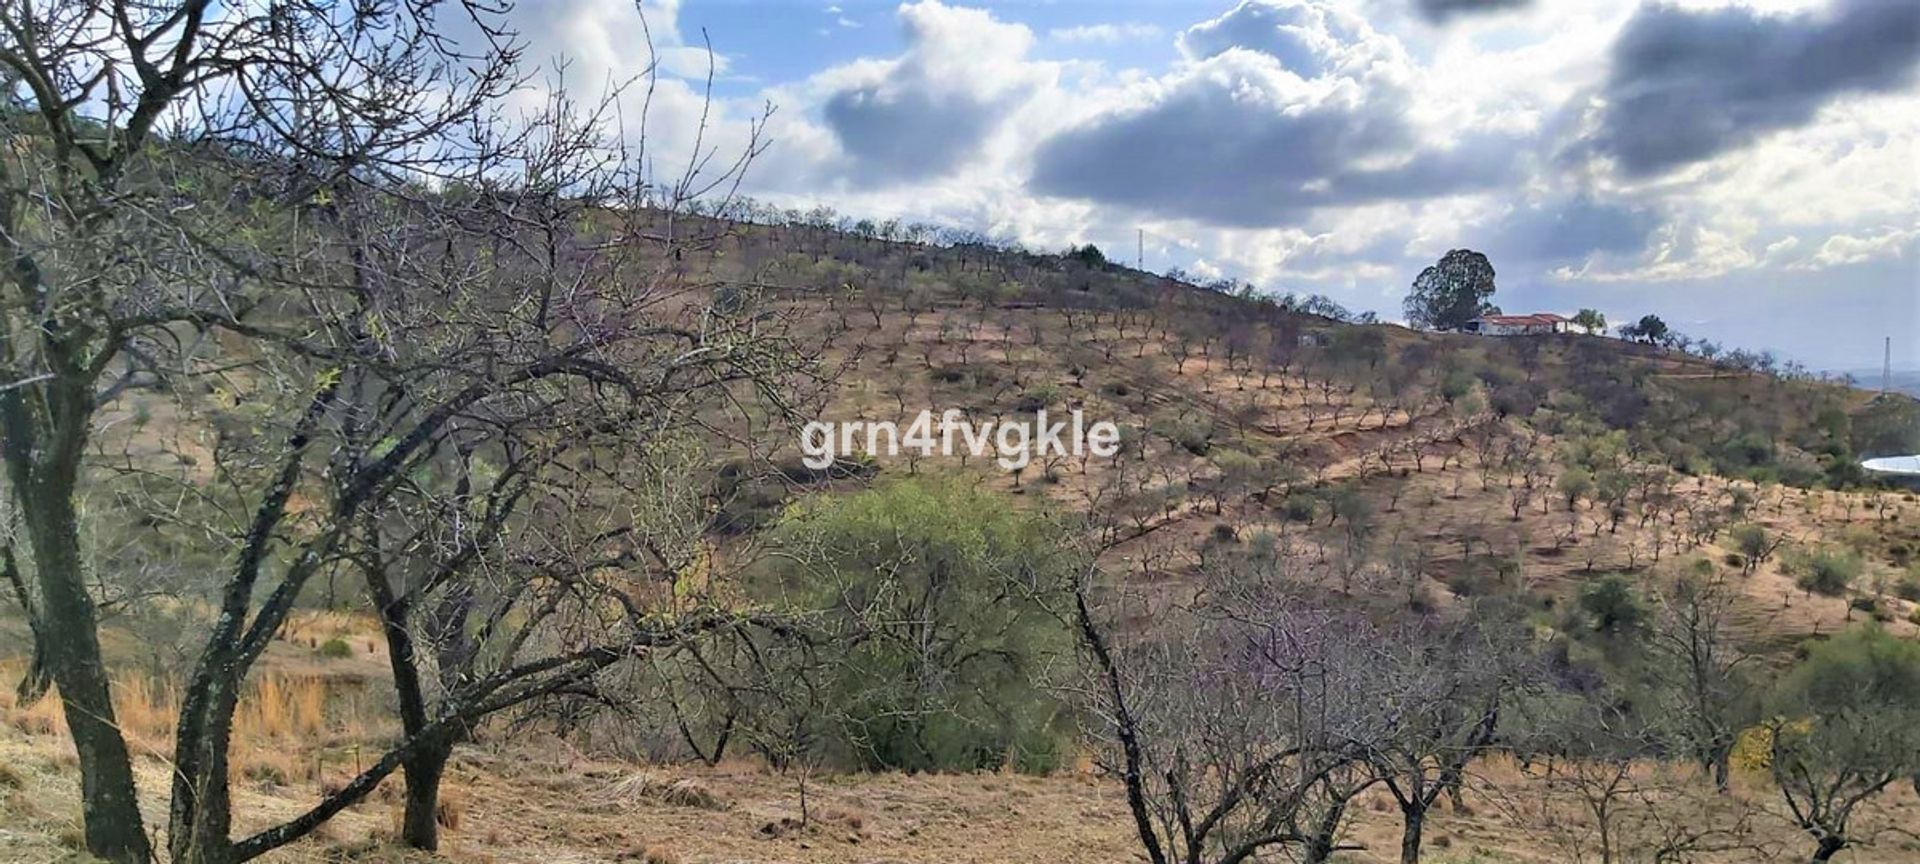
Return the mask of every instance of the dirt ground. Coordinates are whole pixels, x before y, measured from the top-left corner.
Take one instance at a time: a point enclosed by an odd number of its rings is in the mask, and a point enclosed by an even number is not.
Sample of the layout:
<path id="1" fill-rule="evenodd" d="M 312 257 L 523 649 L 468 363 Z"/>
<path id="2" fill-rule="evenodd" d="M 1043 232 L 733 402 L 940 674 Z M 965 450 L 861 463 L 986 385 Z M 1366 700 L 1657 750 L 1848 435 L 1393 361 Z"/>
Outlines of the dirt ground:
<path id="1" fill-rule="evenodd" d="M 440 859 L 461 862 L 708 864 L 957 864 L 1133 862 L 1143 860 L 1118 784 L 1083 770 L 1061 776 L 856 774 L 814 776 L 804 784 L 808 822 L 800 825 L 801 779 L 751 764 L 643 766 L 591 758 L 554 740 L 482 744 L 462 749 L 447 781 L 447 823 Z M 1586 860 L 1584 824 L 1568 805 L 1510 763 L 1496 759 L 1481 767 L 1481 790 L 1468 793 L 1463 810 L 1444 802 L 1429 824 L 1425 860 L 1437 864 L 1550 864 Z M 0 862 L 80 862 L 74 759 L 63 736 L 27 734 L 11 723 L 0 729 Z M 399 813 L 398 783 L 388 782 L 372 798 L 331 821 L 314 837 L 268 857 L 278 862 L 427 861 L 435 857 L 400 849 L 390 842 Z M 1362 847 L 1335 858 L 1350 864 L 1397 862 L 1399 818 L 1383 792 L 1361 797 L 1348 843 Z M 313 781 L 283 784 L 242 779 L 235 782 L 241 831 L 295 814 L 318 793 Z M 1755 834 L 1773 854 L 1746 853 L 1701 859 L 1737 864 L 1760 860 L 1797 860 L 1805 842 L 1776 813 L 1760 812 Z M 1856 864 L 1893 864 L 1920 860 L 1920 837 L 1883 832 L 1873 847 L 1846 851 L 1839 860 Z M 1867 822 L 1882 827 L 1912 824 L 1920 809 L 1911 792 L 1899 788 L 1875 801 Z M 160 798 L 167 774 L 164 759 L 141 758 L 138 775 L 151 824 L 163 818 Z M 1770 811 L 1769 792 L 1752 777 L 1735 792 Z"/>

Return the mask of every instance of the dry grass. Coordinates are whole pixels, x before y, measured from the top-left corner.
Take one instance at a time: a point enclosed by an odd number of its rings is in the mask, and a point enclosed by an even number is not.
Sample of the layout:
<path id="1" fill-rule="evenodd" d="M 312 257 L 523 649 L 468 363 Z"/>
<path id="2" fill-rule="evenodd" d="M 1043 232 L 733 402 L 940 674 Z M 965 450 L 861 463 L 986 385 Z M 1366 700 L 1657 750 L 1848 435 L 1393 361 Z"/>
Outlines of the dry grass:
<path id="1" fill-rule="evenodd" d="M 600 794 L 601 800 L 611 803 L 629 803 L 641 799 L 649 799 L 677 807 L 718 811 L 727 809 L 728 805 L 706 786 L 696 779 L 685 777 L 674 778 L 661 776 L 651 771 L 637 771 L 611 783 Z"/>
<path id="2" fill-rule="evenodd" d="M 323 679 L 311 676 L 294 677 L 266 676 L 242 699 L 235 716 L 235 736 L 241 739 L 287 739 L 311 737 L 320 732 L 326 725 L 327 684 Z"/>
<path id="3" fill-rule="evenodd" d="M 317 742 L 336 743 L 347 735 L 360 742 L 369 723 L 359 715 L 367 703 L 361 699 L 340 700 L 346 711 L 329 718 L 330 681 L 311 675 L 289 676 L 268 674 L 247 691 L 236 711 L 232 753 L 236 776 L 270 790 L 314 781 L 319 763 L 309 746 Z M 114 680 L 115 715 L 134 753 L 164 763 L 171 753 L 174 728 L 178 714 L 178 699 L 174 686 L 139 675 L 120 675 Z M 19 704 L 12 688 L 0 688 L 0 717 L 7 726 L 28 737 L 64 742 L 68 728 L 57 691 L 27 705 Z M 15 678 L 23 665 L 17 662 L 0 663 L 0 677 Z M 71 750 L 61 746 L 55 758 L 72 760 Z M 0 788 L 16 787 L 0 776 Z"/>

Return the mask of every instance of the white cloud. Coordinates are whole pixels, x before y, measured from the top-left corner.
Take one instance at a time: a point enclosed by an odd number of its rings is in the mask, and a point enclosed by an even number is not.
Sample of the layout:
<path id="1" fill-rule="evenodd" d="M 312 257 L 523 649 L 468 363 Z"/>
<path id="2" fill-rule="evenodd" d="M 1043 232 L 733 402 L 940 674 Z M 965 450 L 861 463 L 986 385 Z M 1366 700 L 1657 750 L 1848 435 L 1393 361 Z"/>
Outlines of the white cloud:
<path id="1" fill-rule="evenodd" d="M 1132 41 L 1143 41 L 1160 37 L 1164 32 L 1160 27 L 1151 24 L 1128 22 L 1085 25 L 1053 29 L 1048 32 L 1048 38 L 1053 41 L 1071 44 L 1117 44 Z"/>
<path id="2" fill-rule="evenodd" d="M 1884 257 L 1898 258 L 1920 238 L 1920 227 L 1903 229 L 1888 229 L 1879 233 L 1866 236 L 1838 234 L 1829 237 L 1809 259 L 1790 265 L 1793 269 L 1814 270 L 1867 262 Z"/>

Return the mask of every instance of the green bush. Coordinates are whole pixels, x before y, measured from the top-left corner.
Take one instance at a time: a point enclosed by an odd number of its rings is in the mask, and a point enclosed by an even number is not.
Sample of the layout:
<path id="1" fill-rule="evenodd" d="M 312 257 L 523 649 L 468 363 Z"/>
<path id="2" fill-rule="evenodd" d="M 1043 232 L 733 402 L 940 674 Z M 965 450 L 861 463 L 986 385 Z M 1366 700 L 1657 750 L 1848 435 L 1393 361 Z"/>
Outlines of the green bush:
<path id="1" fill-rule="evenodd" d="M 1213 424 L 1203 416 L 1193 413 L 1178 414 L 1164 414 L 1154 418 L 1149 430 L 1197 456 L 1205 456 L 1211 449 L 1214 430 Z"/>
<path id="2" fill-rule="evenodd" d="M 1320 503 L 1317 497 L 1305 491 L 1296 491 L 1288 494 L 1283 502 L 1282 511 L 1287 520 L 1294 522 L 1310 523 L 1316 520 L 1320 511 Z"/>
<path id="3" fill-rule="evenodd" d="M 1034 413 L 1055 403 L 1059 398 L 1059 392 L 1056 386 L 1050 383 L 1041 383 L 1029 388 L 1019 396 L 1014 405 L 1014 410 L 1019 413 Z"/>
<path id="4" fill-rule="evenodd" d="M 1840 547 L 1822 547 L 1808 552 L 1798 552 L 1789 560 L 1789 567 L 1796 575 L 1796 585 L 1806 591 L 1827 596 L 1841 596 L 1857 580 L 1863 569 L 1863 561 L 1857 552 Z"/>
<path id="5" fill-rule="evenodd" d="M 782 551 L 754 582 L 761 597 L 811 612 L 827 631 L 817 650 L 828 652 L 819 683 L 826 716 L 818 731 L 826 757 L 870 769 L 1053 771 L 1068 757 L 1071 741 L 1065 709 L 1051 693 L 1045 677 L 1071 657 L 1072 635 L 1062 620 L 1051 614 L 1076 568 L 1064 536 L 1054 524 L 1013 507 L 1004 497 L 959 480 L 920 477 L 891 482 L 849 497 L 814 499 L 784 520 L 774 532 Z"/>
<path id="6" fill-rule="evenodd" d="M 321 656 L 332 659 L 344 659 L 353 656 L 353 650 L 349 643 L 337 637 L 327 640 L 319 646 L 318 652 Z"/>
<path id="7" fill-rule="evenodd" d="M 1647 618 L 1646 609 L 1637 592 L 1624 576 L 1617 574 L 1610 574 L 1583 586 L 1576 603 L 1587 628 L 1596 633 L 1610 636 L 1628 634 L 1639 630 Z"/>

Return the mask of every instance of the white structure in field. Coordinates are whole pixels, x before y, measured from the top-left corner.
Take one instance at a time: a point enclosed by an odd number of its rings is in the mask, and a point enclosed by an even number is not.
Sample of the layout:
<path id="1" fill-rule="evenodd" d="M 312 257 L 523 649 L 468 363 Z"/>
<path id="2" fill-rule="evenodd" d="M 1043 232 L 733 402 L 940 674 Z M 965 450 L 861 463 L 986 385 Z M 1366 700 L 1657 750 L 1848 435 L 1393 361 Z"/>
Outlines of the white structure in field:
<path id="1" fill-rule="evenodd" d="M 1493 336 L 1543 335 L 1570 332 L 1574 326 L 1571 320 L 1553 313 L 1536 313 L 1523 315 L 1507 315 L 1501 314 L 1482 316 L 1471 321 L 1461 329 L 1465 332 Z"/>
<path id="2" fill-rule="evenodd" d="M 1920 455 L 1872 458 L 1865 460 L 1860 464 L 1871 474 L 1900 486 L 1912 488 L 1920 488 Z"/>

